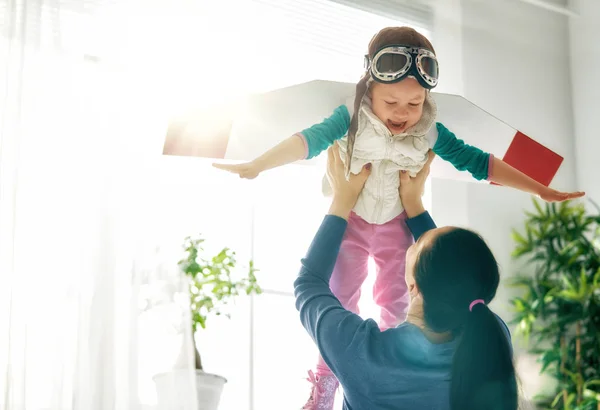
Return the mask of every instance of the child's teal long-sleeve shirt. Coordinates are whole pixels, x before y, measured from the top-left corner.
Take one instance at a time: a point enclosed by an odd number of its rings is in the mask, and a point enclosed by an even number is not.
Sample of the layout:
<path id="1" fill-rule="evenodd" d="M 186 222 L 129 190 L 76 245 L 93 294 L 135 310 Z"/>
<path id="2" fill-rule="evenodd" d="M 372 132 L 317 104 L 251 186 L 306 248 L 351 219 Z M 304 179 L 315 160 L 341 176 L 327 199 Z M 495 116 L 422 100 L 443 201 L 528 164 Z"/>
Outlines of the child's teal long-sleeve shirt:
<path id="1" fill-rule="evenodd" d="M 435 123 L 438 136 L 432 149 L 439 157 L 451 163 L 457 170 L 470 172 L 475 179 L 480 180 L 488 179 L 490 173 L 489 165 L 491 156 L 478 148 L 467 144 L 458 138 L 441 123 Z M 316 156 L 347 134 L 350 124 L 351 116 L 346 106 L 342 105 L 334 110 L 333 114 L 322 122 L 304 130 L 301 133 L 305 140 L 307 151 L 306 160 Z"/>

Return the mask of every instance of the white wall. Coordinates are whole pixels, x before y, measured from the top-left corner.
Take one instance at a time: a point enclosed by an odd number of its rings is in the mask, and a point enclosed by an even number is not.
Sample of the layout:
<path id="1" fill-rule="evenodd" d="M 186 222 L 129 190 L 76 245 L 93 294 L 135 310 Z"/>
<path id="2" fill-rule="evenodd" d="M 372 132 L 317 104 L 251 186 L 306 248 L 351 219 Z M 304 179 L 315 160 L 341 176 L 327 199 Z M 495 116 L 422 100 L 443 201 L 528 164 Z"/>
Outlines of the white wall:
<path id="1" fill-rule="evenodd" d="M 576 150 L 575 154 L 577 183 L 595 203 L 600 203 L 600 162 L 597 155 L 600 151 L 600 136 L 598 124 L 598 115 L 600 111 L 600 46 L 598 42 L 600 35 L 600 0 L 580 0 L 572 4 L 581 17 L 570 18 L 569 24 L 570 40 L 570 55 L 571 67 Z"/>
<path id="2" fill-rule="evenodd" d="M 568 18 L 518 1 L 476 0 L 462 0 L 461 38 L 454 41 L 461 46 L 463 95 L 470 100 L 562 155 L 566 159 L 551 185 L 556 188 L 568 190 L 576 188 L 569 62 L 568 57 Z M 503 280 L 520 270 L 522 264 L 512 260 L 510 254 L 513 248 L 510 229 L 523 227 L 523 210 L 531 207 L 531 196 L 514 190 L 483 184 L 433 181 L 433 209 L 438 223 L 466 226 L 480 233 L 487 240 L 500 264 Z M 543 384 L 547 386 L 547 379 L 538 378 L 534 360 L 519 352 L 517 363 L 523 367 L 521 374 L 524 384 L 525 393 L 531 395 L 539 391 Z M 512 317 L 509 299 L 513 290 L 501 285 L 492 308 L 507 321 Z"/>

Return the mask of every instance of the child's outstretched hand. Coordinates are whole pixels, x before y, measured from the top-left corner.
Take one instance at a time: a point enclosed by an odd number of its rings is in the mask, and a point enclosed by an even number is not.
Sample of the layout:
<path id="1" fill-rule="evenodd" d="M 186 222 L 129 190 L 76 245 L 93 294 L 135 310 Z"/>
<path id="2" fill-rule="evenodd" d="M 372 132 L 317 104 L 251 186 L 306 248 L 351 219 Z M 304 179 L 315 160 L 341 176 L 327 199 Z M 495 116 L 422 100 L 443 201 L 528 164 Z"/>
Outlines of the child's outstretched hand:
<path id="1" fill-rule="evenodd" d="M 238 174 L 240 178 L 249 179 L 253 179 L 257 177 L 261 171 L 259 167 L 253 162 L 246 162 L 248 163 L 236 164 L 226 164 L 212 163 L 213 167 L 233 173 Z"/>
<path id="2" fill-rule="evenodd" d="M 548 187 L 542 191 L 539 195 L 539 197 L 547 202 L 560 202 L 574 199 L 582 197 L 585 195 L 585 192 L 574 192 L 570 193 L 562 192 L 556 190 Z"/>

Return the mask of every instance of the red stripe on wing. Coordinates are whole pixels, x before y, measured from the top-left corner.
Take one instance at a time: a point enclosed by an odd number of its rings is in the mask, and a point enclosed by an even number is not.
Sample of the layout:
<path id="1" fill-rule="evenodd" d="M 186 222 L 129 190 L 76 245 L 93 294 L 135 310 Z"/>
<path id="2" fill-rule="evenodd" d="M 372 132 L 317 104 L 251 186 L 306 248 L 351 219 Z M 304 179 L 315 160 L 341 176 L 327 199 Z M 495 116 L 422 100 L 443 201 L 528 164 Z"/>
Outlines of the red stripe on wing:
<path id="1" fill-rule="evenodd" d="M 521 132 L 517 131 L 507 151 L 504 156 L 503 161 L 544 185 L 548 187 L 563 162 L 564 158 Z M 493 185 L 500 185 L 492 182 Z"/>

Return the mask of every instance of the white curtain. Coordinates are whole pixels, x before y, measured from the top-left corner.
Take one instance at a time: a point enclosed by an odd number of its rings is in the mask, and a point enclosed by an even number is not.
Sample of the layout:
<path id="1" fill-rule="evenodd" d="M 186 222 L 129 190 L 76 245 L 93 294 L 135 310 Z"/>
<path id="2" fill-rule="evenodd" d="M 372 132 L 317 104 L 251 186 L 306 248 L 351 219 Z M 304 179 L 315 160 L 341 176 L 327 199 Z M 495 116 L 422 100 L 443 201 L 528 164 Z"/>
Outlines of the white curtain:
<path id="1" fill-rule="evenodd" d="M 322 214 L 318 207 L 320 171 L 302 172 L 298 168 L 271 174 L 254 183 L 233 179 L 210 168 L 210 160 L 160 157 L 169 117 L 252 92 L 271 89 L 315 79 L 354 81 L 362 74 L 362 57 L 369 39 L 379 28 L 399 22 L 326 0 L 0 0 L 0 410 L 128 410 L 157 408 L 153 375 L 181 365 L 193 375 L 189 322 L 185 308 L 186 286 L 175 267 L 181 242 L 186 235 L 202 233 L 213 249 L 229 246 L 237 251 L 241 265 L 254 255 L 261 263 L 260 282 L 270 292 L 254 305 L 241 298 L 231 321 L 213 321 L 199 343 L 209 372 L 214 368 L 229 379 L 221 408 L 298 407 L 308 393 L 303 371 L 311 365 L 314 347 L 304 340 L 291 297 L 277 293 L 290 287 L 302 246 L 280 252 L 282 228 L 271 220 L 286 216 L 275 186 L 293 178 L 299 189 L 290 189 L 284 200 L 297 205 L 293 198 L 314 198 L 309 224 L 300 219 L 286 226 L 294 231 L 291 243 L 308 241 Z M 295 356 L 302 357 L 293 369 L 282 373 L 273 352 L 286 356 L 294 343 Z M 297 331 L 274 338 L 271 327 L 277 320 Z M 182 410 L 195 409 L 195 397 L 184 397 Z M 269 377 L 277 377 L 277 396 Z M 280 401 L 292 395 L 290 403 Z"/>
<path id="2" fill-rule="evenodd" d="M 156 251 L 151 240 L 144 242 L 139 239 L 151 237 L 150 213 L 141 212 L 152 196 L 150 183 L 155 163 L 160 157 L 161 119 L 151 113 L 159 104 L 140 106 L 151 90 L 143 90 L 136 71 L 144 67 L 129 65 L 129 50 L 138 48 L 139 39 L 132 35 L 133 11 L 142 5 L 120 0 L 0 0 L 0 410 L 43 409 L 138 409 L 155 404 L 151 375 L 170 368 L 180 352 L 180 347 L 190 340 L 185 308 L 185 285 L 171 262 Z M 163 5 L 156 1 L 148 13 L 160 17 Z M 188 409 L 194 407 L 194 398 L 190 396 Z M 184 364 L 194 363 L 184 356 Z M 192 353 L 188 342 L 186 353 Z"/>

